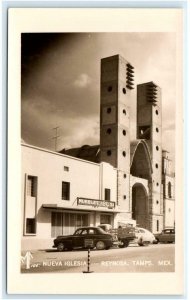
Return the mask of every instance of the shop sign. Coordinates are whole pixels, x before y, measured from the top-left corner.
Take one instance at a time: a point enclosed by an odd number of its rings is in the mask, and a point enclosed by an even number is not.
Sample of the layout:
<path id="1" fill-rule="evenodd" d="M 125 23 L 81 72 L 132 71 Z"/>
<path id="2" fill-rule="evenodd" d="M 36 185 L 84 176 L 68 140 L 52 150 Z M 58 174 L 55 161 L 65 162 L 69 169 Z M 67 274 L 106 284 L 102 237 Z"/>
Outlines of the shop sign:
<path id="1" fill-rule="evenodd" d="M 96 207 L 103 207 L 111 209 L 115 208 L 115 202 L 109 201 L 99 200 L 84 198 L 77 198 L 77 204 L 80 205 L 86 205 Z"/>

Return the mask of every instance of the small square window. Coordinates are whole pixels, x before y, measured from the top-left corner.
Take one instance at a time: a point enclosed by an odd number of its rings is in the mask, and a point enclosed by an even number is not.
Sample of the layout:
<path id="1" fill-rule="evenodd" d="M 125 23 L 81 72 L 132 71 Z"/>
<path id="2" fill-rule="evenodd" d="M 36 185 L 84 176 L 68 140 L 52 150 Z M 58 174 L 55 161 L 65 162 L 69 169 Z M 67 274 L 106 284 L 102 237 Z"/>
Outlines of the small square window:
<path id="1" fill-rule="evenodd" d="M 69 171 L 69 167 L 68 166 L 64 166 L 64 171 L 68 172 Z"/>

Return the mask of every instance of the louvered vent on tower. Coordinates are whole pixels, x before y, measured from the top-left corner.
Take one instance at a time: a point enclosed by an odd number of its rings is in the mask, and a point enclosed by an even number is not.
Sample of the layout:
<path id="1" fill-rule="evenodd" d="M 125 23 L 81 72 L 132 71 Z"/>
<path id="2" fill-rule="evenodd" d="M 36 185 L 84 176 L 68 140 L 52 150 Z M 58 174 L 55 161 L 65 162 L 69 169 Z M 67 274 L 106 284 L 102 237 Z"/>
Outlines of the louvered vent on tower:
<path id="1" fill-rule="evenodd" d="M 131 90 L 134 89 L 134 68 L 131 64 L 127 63 L 126 66 L 126 87 Z"/>
<path id="2" fill-rule="evenodd" d="M 156 106 L 157 100 L 157 86 L 152 82 L 147 85 L 146 94 L 148 102 L 152 103 L 155 107 Z"/>

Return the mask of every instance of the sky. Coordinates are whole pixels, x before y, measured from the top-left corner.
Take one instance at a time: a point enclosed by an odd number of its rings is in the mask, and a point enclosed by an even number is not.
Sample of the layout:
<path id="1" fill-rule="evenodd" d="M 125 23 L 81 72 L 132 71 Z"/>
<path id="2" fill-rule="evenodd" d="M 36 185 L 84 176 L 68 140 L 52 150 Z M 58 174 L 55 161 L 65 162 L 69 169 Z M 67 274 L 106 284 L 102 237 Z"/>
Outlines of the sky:
<path id="1" fill-rule="evenodd" d="M 162 88 L 162 138 L 163 148 L 171 152 L 171 158 L 175 159 L 175 114 L 176 92 L 175 88 L 176 74 L 176 60 L 175 33 L 157 33 L 152 33 L 23 33 L 21 40 L 21 96 L 22 100 L 21 109 L 21 128 L 22 140 L 26 143 L 55 151 L 55 140 L 51 138 L 56 135 L 53 128 L 58 127 L 57 150 L 85 145 L 94 145 L 99 144 L 100 96 L 100 60 L 105 57 L 120 54 L 135 67 L 135 85 L 150 81 L 153 81 Z M 136 127 L 136 100 L 130 106 L 130 120 L 131 140 L 135 139 Z"/>

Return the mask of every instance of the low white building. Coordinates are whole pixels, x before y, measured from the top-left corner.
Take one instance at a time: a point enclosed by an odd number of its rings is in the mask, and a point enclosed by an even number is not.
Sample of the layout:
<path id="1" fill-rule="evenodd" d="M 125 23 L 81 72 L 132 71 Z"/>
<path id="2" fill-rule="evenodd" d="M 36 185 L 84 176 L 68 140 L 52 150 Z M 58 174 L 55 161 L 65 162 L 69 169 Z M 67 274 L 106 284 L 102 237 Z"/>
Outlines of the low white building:
<path id="1" fill-rule="evenodd" d="M 48 248 L 52 246 L 52 242 L 55 237 L 62 234 L 72 234 L 76 228 L 83 226 L 98 225 L 101 223 L 108 223 L 116 226 L 118 213 L 122 212 L 116 202 L 117 196 L 117 170 L 107 163 L 95 163 L 87 161 L 28 145 L 22 143 L 22 193 L 23 203 L 22 207 L 23 215 L 23 226 L 22 249 L 44 248 Z"/>

